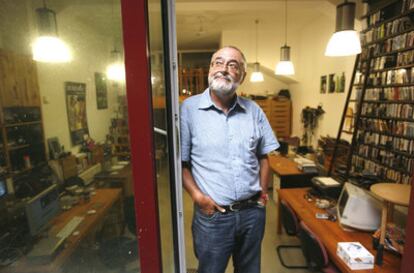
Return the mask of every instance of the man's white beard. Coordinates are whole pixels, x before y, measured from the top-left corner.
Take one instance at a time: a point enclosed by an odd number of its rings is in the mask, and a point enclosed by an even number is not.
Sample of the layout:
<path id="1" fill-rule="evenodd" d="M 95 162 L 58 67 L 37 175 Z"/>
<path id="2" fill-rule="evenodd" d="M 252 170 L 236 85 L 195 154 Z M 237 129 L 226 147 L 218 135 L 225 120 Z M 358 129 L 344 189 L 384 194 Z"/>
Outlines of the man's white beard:
<path id="1" fill-rule="evenodd" d="M 222 97 L 222 98 L 232 96 L 235 92 L 239 85 L 239 83 L 234 81 L 231 77 L 230 75 L 224 75 L 219 72 L 214 75 L 208 78 L 210 90 L 213 90 L 217 96 Z"/>

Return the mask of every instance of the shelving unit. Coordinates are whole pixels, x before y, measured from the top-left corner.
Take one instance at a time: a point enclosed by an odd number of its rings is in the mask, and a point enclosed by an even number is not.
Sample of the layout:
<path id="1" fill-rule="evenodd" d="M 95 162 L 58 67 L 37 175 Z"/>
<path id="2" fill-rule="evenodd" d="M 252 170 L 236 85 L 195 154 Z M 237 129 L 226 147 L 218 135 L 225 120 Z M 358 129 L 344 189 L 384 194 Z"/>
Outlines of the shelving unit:
<path id="1" fill-rule="evenodd" d="M 40 95 L 37 79 L 37 73 L 36 66 L 31 56 L 22 55 L 0 50 L 0 84 L 0 174 L 5 173 L 12 176 L 22 173 L 43 162 L 46 161 L 46 156 L 41 108 Z"/>
<path id="2" fill-rule="evenodd" d="M 414 168 L 414 21 L 414 1 L 410 0 L 404 1 L 379 1 L 375 4 L 370 4 L 371 12 L 362 18 L 365 22 L 365 30 L 361 31 L 362 52 L 356 59 L 351 85 L 346 102 L 343 116 L 337 138 L 337 143 L 342 137 L 342 133 L 352 134 L 352 143 L 346 164 L 338 167 L 334 157 L 338 156 L 335 151 L 328 174 L 343 180 L 361 173 L 374 175 L 385 181 L 392 181 L 398 183 L 410 183 Z M 351 118 L 346 115 L 346 110 L 350 107 L 354 109 L 354 130 L 343 130 L 344 118 Z"/>
<path id="3" fill-rule="evenodd" d="M 128 115 L 126 97 L 124 96 L 118 96 L 118 106 L 117 117 L 111 120 L 110 135 L 110 139 L 112 143 L 112 155 L 117 157 L 119 161 L 120 160 L 130 160 L 130 144 L 128 122 Z"/>
<path id="4" fill-rule="evenodd" d="M 278 138 L 286 138 L 291 136 L 292 105 L 290 100 L 263 99 L 256 99 L 255 102 L 261 107 L 265 114 L 273 130 L 276 134 Z"/>

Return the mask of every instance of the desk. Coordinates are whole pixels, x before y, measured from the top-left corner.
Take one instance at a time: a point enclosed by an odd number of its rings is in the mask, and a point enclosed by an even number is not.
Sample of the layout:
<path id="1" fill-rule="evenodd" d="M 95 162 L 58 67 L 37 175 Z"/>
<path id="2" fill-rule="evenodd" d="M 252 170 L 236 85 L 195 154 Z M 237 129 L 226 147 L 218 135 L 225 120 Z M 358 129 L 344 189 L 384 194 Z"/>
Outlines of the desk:
<path id="1" fill-rule="evenodd" d="M 308 227 L 317 235 L 325 246 L 331 261 L 339 268 L 341 272 L 356 272 L 350 270 L 348 266 L 336 255 L 337 242 L 347 242 L 358 241 L 375 256 L 376 252 L 372 247 L 371 233 L 355 231 L 356 232 L 348 232 L 343 230 L 338 224 L 338 222 L 332 222 L 328 220 L 315 219 L 315 212 L 323 212 L 323 210 L 316 207 L 314 202 L 308 202 L 304 197 L 308 189 L 309 188 L 297 188 L 295 189 L 279 189 L 279 198 L 285 200 L 293 209 L 301 220 L 305 222 Z M 394 272 L 399 272 L 400 270 L 401 259 L 397 256 L 384 251 L 384 262 L 382 266 L 375 265 L 374 270 L 358 270 L 358 272 L 379 272 L 383 273 Z"/>
<path id="2" fill-rule="evenodd" d="M 95 179 L 98 187 L 106 187 L 108 186 L 112 188 L 115 187 L 122 187 L 124 196 L 129 196 L 133 195 L 133 190 L 132 175 L 131 164 L 123 165 L 123 168 L 102 172 L 95 175 Z"/>
<path id="3" fill-rule="evenodd" d="M 281 223 L 279 215 L 280 215 L 280 203 L 278 199 L 278 195 L 277 190 L 280 188 L 291 188 L 306 187 L 311 186 L 311 179 L 318 174 L 306 174 L 298 169 L 298 164 L 291 159 L 280 155 L 269 155 L 269 163 L 271 168 L 273 172 L 276 177 L 273 178 L 273 198 L 277 206 L 278 213 L 276 221 L 277 223 L 277 231 L 279 235 L 281 232 Z"/>
<path id="4" fill-rule="evenodd" d="M 50 234 L 56 234 L 61 229 L 75 216 L 84 216 L 84 220 L 78 226 L 79 235 L 75 236 L 70 236 L 66 239 L 64 248 L 60 251 L 51 263 L 44 265 L 34 265 L 29 262 L 25 256 L 13 264 L 3 269 L 1 272 L 24 273 L 36 273 L 59 272 L 61 271 L 62 267 L 79 245 L 87 236 L 92 234 L 108 212 L 121 197 L 121 189 L 96 189 L 96 195 L 91 196 L 90 202 L 77 205 L 70 209 L 59 214 L 56 218 L 52 220 L 52 226 L 50 230 Z M 88 215 L 87 211 L 92 209 L 96 210 L 96 214 Z"/>

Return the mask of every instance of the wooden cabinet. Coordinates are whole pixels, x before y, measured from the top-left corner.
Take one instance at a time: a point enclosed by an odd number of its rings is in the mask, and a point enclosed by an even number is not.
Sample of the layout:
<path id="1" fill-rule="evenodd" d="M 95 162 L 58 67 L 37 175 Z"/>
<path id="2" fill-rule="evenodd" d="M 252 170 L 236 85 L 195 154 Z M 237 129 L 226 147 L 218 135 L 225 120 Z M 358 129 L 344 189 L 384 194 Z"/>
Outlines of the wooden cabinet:
<path id="1" fill-rule="evenodd" d="M 267 99 L 262 100 L 254 100 L 262 109 L 265 113 L 272 128 L 278 138 L 290 137 L 291 133 L 292 105 L 290 100 L 283 100 Z"/>
<path id="2" fill-rule="evenodd" d="M 11 52 L 0 50 L 0 173 L 5 172 L 16 174 L 31 168 L 46 160 L 40 97 L 38 85 L 37 72 L 36 66 L 31 56 L 21 55 Z"/>
<path id="3" fill-rule="evenodd" d="M 22 55 L 17 55 L 17 54 L 0 50 L 0 95 L 2 107 L 29 106 L 40 106 L 40 97 L 37 76 L 37 71 L 35 63 L 30 56 Z"/>

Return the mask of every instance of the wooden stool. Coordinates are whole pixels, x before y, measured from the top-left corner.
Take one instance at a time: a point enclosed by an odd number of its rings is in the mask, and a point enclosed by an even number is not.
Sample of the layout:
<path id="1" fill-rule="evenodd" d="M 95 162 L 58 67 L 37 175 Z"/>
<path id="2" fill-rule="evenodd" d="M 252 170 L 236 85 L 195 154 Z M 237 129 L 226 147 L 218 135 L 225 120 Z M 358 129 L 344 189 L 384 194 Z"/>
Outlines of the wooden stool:
<path id="1" fill-rule="evenodd" d="M 383 254 L 384 244 L 386 233 L 386 227 L 387 221 L 391 219 L 393 215 L 394 204 L 408 207 L 410 198 L 411 187 L 410 185 L 390 183 L 379 183 L 375 184 L 371 187 L 371 191 L 376 195 L 382 199 L 382 206 L 381 227 L 381 231 L 380 240 L 377 251 L 376 260 L 376 264 L 382 265 L 383 259 Z"/>

